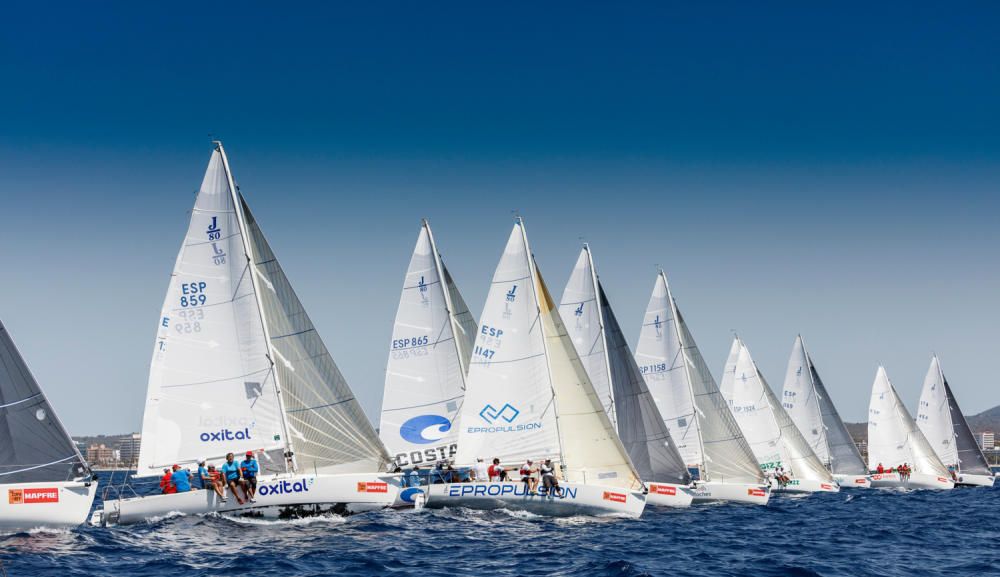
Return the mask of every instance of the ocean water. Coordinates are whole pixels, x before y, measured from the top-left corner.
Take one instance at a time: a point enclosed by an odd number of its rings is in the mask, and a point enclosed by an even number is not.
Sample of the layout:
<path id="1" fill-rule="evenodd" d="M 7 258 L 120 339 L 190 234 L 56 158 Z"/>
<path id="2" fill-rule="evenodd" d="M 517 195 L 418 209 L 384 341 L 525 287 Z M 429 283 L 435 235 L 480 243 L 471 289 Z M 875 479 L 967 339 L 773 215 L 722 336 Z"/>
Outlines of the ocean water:
<path id="1" fill-rule="evenodd" d="M 0 536 L 0 559 L 8 577 L 113 575 L 159 577 L 185 575 L 365 576 L 370 575 L 416 576 L 660 576 L 872 576 L 887 577 L 1000 575 L 1000 490 L 996 489 L 957 489 L 949 492 L 865 490 L 807 496 L 774 496 L 767 508 L 719 504 L 675 510 L 649 508 L 640 520 L 582 517 L 555 520 L 506 510 L 483 512 L 464 510 L 384 511 L 348 517 L 267 522 L 210 517 L 174 517 L 134 526 L 108 529 L 85 527 L 70 531 L 47 531 Z"/>

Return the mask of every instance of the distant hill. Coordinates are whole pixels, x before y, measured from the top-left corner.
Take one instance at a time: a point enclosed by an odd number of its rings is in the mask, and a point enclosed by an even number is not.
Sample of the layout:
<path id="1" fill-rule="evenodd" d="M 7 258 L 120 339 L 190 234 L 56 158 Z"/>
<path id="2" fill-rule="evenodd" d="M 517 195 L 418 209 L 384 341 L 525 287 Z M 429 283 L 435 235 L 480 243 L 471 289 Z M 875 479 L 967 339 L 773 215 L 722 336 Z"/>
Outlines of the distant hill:
<path id="1" fill-rule="evenodd" d="M 1000 434 L 1000 405 L 975 415 L 965 415 L 973 434 L 986 431 L 991 431 Z M 851 435 L 856 442 L 867 441 L 867 422 L 860 423 L 845 423 Z"/>

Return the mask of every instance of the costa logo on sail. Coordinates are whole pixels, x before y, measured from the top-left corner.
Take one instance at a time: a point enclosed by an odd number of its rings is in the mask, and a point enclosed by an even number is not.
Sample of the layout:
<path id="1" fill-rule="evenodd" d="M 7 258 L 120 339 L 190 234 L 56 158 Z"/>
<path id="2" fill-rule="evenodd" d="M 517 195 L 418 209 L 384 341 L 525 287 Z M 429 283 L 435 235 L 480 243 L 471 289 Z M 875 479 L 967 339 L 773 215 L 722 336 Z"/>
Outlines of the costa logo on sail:
<path id="1" fill-rule="evenodd" d="M 248 427 L 241 430 L 232 430 L 227 428 L 214 432 L 209 432 L 201 433 L 200 438 L 201 442 L 217 442 L 239 440 L 248 440 L 252 438 Z"/>
<path id="2" fill-rule="evenodd" d="M 58 488 L 27 488 L 23 489 L 9 489 L 8 494 L 9 504 L 26 504 L 49 503 L 55 503 L 59 502 L 59 493 Z"/>
<path id="3" fill-rule="evenodd" d="M 627 496 L 624 494 L 615 492 L 607 491 L 603 491 L 603 499 L 609 501 L 619 503 L 625 503 L 627 500 Z"/>
<path id="4" fill-rule="evenodd" d="M 309 486 L 315 482 L 313 478 L 296 481 L 279 481 L 274 483 L 262 484 L 258 489 L 258 494 L 262 496 L 273 495 L 279 495 L 295 493 L 308 492 Z"/>

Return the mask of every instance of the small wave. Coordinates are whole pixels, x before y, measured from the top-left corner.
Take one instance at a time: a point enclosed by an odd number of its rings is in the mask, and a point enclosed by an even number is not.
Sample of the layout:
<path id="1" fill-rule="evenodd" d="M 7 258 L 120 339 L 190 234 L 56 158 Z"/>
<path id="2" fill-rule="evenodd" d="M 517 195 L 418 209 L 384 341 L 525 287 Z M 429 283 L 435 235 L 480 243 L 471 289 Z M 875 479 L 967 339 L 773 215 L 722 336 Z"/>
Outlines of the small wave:
<path id="1" fill-rule="evenodd" d="M 322 524 L 329 525 L 342 525 L 348 522 L 348 519 L 342 516 L 334 515 L 321 515 L 288 519 L 281 519 L 224 515 L 219 515 L 217 517 L 226 521 L 242 525 L 277 526 L 287 525 L 292 526 L 305 526 Z"/>

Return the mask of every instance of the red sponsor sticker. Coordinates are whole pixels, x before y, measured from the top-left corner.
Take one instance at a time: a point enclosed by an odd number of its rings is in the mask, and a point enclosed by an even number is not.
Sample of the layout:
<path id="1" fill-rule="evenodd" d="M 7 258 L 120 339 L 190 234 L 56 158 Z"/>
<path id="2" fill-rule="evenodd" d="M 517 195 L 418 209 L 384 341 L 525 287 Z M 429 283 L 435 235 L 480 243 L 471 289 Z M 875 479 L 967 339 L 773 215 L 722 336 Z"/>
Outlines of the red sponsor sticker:
<path id="1" fill-rule="evenodd" d="M 748 496 L 759 497 L 764 497 L 765 493 L 764 489 L 758 488 L 748 488 Z"/>
<path id="2" fill-rule="evenodd" d="M 872 480 L 881 480 L 883 477 L 883 475 L 881 474 L 875 474 L 871 476 Z"/>
<path id="3" fill-rule="evenodd" d="M 948 481 L 947 479 L 942 477 L 937 477 L 938 481 L 943 483 L 947 483 Z"/>
<path id="4" fill-rule="evenodd" d="M 669 485 L 651 485 L 651 491 L 656 494 L 673 496 L 676 495 L 676 487 Z"/>
<path id="5" fill-rule="evenodd" d="M 25 504 L 48 503 L 55 503 L 59 502 L 59 493 L 58 488 L 40 488 L 8 489 L 8 496 L 9 504 Z"/>
<path id="6" fill-rule="evenodd" d="M 826 490 L 832 490 L 832 485 L 824 483 L 821 483 L 820 488 Z"/>
<path id="7" fill-rule="evenodd" d="M 378 493 L 388 493 L 388 484 L 385 482 L 358 482 L 357 487 L 357 492 Z"/>
<path id="8" fill-rule="evenodd" d="M 628 497 L 624 494 L 607 491 L 603 492 L 603 499 L 606 500 L 619 503 L 625 503 Z"/>
<path id="9" fill-rule="evenodd" d="M 857 484 L 866 484 L 866 479 L 862 478 L 858 478 L 853 481 Z"/>

